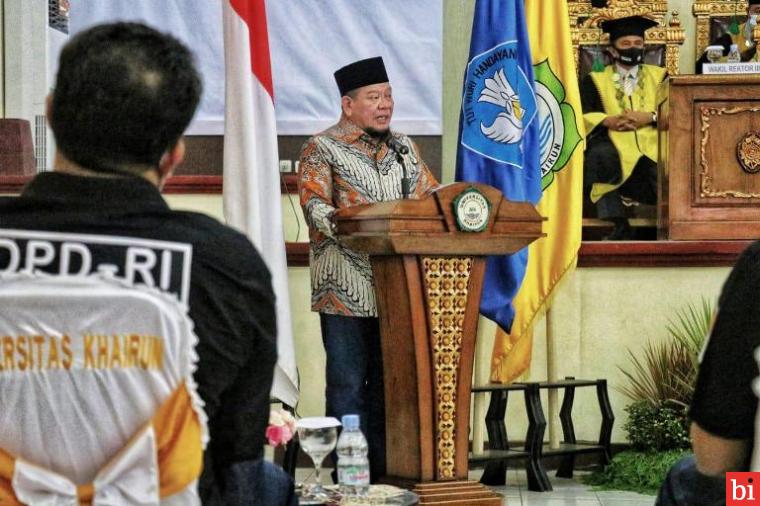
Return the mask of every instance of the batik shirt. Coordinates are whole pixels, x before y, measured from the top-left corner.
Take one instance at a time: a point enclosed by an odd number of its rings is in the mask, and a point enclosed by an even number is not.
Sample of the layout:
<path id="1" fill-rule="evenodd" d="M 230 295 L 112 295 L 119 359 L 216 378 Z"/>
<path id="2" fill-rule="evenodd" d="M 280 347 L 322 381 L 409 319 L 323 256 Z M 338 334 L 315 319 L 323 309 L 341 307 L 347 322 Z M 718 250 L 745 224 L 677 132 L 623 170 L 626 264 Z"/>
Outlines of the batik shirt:
<path id="1" fill-rule="evenodd" d="M 348 120 L 342 119 L 339 123 L 309 139 L 302 150 L 299 171 L 299 187 L 300 201 L 309 227 L 312 298 L 312 310 L 323 313 L 362 317 L 375 317 L 377 312 L 372 272 L 368 255 L 350 250 L 336 240 L 332 216 L 337 209 L 369 203 L 401 199 L 401 181 L 403 169 L 397 161 L 395 152 L 389 150 L 385 143 L 371 137 Z M 392 131 L 393 136 L 411 150 L 405 157 L 410 183 L 410 198 L 419 198 L 436 186 L 437 182 L 420 156 L 416 145 L 405 135 Z"/>

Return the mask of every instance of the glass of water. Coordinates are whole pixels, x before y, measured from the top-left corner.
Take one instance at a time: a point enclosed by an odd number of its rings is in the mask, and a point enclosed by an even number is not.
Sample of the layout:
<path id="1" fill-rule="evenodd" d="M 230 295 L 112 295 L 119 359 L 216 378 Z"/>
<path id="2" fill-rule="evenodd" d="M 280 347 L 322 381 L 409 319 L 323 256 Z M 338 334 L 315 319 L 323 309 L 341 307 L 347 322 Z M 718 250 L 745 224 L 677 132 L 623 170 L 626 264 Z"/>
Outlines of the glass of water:
<path id="1" fill-rule="evenodd" d="M 330 417 L 307 417 L 299 419 L 296 425 L 299 438 L 299 443 L 304 452 L 311 458 L 315 468 L 315 484 L 304 487 L 304 494 L 301 499 L 320 500 L 326 500 L 328 495 L 321 484 L 320 470 L 324 459 L 335 447 L 337 440 L 337 429 L 341 424 L 337 419 Z"/>

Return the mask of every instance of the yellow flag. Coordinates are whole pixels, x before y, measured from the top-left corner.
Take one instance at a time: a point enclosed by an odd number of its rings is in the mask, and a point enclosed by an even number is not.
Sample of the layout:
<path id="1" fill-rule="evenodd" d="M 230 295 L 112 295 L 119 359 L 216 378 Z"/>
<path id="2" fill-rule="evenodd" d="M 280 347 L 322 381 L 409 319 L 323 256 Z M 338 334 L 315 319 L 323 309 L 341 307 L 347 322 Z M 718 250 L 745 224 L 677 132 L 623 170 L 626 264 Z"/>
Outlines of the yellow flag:
<path id="1" fill-rule="evenodd" d="M 515 316 L 510 334 L 498 328 L 492 358 L 491 381 L 510 382 L 523 373 L 530 365 L 532 346 L 532 328 L 535 321 L 549 305 L 554 289 L 563 277 L 575 267 L 581 240 L 582 212 L 583 144 L 584 137 L 581 105 L 566 0 L 525 0 L 526 18 L 534 69 L 540 126 L 542 185 L 543 194 L 537 205 L 538 212 L 549 219 L 544 225 L 545 237 L 530 244 L 525 277 L 513 301 Z"/>

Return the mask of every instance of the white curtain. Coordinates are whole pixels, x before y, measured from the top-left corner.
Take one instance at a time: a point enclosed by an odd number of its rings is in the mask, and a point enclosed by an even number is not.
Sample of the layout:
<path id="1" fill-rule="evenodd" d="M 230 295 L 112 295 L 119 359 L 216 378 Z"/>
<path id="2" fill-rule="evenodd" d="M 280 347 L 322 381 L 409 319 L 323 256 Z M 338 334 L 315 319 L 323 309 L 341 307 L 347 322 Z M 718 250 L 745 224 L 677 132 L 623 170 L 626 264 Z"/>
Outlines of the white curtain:
<path id="1" fill-rule="evenodd" d="M 441 133 L 442 56 L 442 0 L 267 0 L 267 13 L 275 92 L 275 101 L 278 135 L 310 135 L 335 122 L 339 114 L 339 97 L 332 73 L 340 67 L 355 60 L 379 55 L 384 57 L 396 101 L 393 128 L 414 135 L 437 135 Z M 220 0 L 71 0 L 70 34 L 97 23 L 116 20 L 139 20 L 173 34 L 194 49 L 203 74 L 205 91 L 201 105 L 189 133 L 222 135 L 224 118 L 224 65 Z"/>
<path id="2" fill-rule="evenodd" d="M 224 63 L 221 0 L 70 0 L 70 11 L 69 32 L 70 36 L 95 24 L 119 20 L 140 21 L 163 31 L 171 33 L 190 47 L 195 53 L 204 81 L 204 91 L 201 103 L 189 132 L 190 134 L 207 135 L 222 135 L 224 118 Z"/>

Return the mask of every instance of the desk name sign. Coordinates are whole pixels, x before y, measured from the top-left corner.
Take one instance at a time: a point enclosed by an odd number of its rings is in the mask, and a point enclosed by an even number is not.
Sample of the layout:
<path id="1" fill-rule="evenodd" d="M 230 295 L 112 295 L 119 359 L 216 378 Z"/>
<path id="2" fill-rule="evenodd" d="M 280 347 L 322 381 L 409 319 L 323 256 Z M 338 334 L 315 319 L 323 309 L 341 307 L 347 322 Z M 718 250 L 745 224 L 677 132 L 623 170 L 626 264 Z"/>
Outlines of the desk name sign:
<path id="1" fill-rule="evenodd" d="M 760 73 L 760 62 L 745 62 L 727 63 L 707 63 L 703 65 L 703 74 L 753 74 Z"/>

